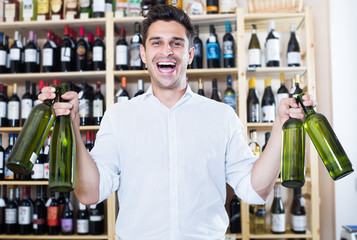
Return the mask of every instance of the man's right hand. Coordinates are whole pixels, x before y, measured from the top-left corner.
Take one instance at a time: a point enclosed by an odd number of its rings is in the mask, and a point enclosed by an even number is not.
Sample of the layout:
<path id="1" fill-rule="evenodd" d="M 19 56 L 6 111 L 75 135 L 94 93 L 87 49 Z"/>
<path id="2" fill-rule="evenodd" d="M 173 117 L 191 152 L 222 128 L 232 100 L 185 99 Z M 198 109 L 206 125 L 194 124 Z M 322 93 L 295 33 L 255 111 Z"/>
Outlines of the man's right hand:
<path id="1" fill-rule="evenodd" d="M 70 91 L 65 93 L 61 96 L 64 100 L 68 100 L 68 102 L 56 102 L 53 107 L 53 108 L 55 112 L 56 116 L 65 115 L 69 115 L 69 113 L 73 124 L 79 126 L 79 118 L 78 111 L 79 107 L 78 95 L 75 91 Z M 45 87 L 41 90 L 41 94 L 38 95 L 38 99 L 42 101 L 46 100 L 47 99 L 53 99 L 56 97 L 55 92 L 55 88 L 48 86 L 50 87 Z"/>

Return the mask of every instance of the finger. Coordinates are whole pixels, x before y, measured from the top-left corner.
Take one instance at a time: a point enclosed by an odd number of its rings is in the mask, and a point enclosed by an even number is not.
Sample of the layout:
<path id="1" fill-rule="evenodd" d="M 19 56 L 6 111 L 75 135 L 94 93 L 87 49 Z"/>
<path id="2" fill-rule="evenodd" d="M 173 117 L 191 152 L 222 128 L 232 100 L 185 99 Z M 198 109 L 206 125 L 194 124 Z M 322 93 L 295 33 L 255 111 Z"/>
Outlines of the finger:
<path id="1" fill-rule="evenodd" d="M 68 91 L 70 92 L 67 92 L 62 95 L 61 94 L 61 98 L 66 99 L 64 100 L 68 100 L 70 101 L 74 99 L 78 99 L 78 95 L 77 93 L 73 91 Z"/>
<path id="2" fill-rule="evenodd" d="M 43 101 L 49 99 L 54 99 L 56 96 L 56 94 L 52 92 L 42 92 L 38 97 L 39 100 Z"/>
<path id="3" fill-rule="evenodd" d="M 41 90 L 42 94 L 43 93 L 51 92 L 54 93 L 56 90 L 54 87 L 48 86 L 47 87 L 43 87 Z"/>
<path id="4" fill-rule="evenodd" d="M 301 98 L 305 101 L 302 103 L 306 106 L 310 106 L 315 107 L 318 105 L 316 101 L 312 95 L 308 94 L 305 95 Z"/>
<path id="5" fill-rule="evenodd" d="M 290 117 L 300 119 L 304 119 L 305 115 L 303 111 L 299 108 L 291 108 L 287 110 L 287 113 Z"/>
<path id="6" fill-rule="evenodd" d="M 291 107 L 292 108 L 298 108 L 298 104 L 297 104 L 295 99 L 293 98 L 286 98 L 282 100 L 281 99 L 281 104 L 283 104 L 287 109 Z"/>
<path id="7" fill-rule="evenodd" d="M 54 111 L 56 116 L 70 115 L 68 114 L 70 114 L 70 110 L 69 109 L 65 109 L 61 108 L 62 109 L 55 109 Z"/>
<path id="8" fill-rule="evenodd" d="M 73 108 L 73 105 L 71 103 L 67 102 L 57 102 L 59 103 L 55 103 L 53 106 L 53 109 L 56 110 L 65 109 L 69 110 Z"/>

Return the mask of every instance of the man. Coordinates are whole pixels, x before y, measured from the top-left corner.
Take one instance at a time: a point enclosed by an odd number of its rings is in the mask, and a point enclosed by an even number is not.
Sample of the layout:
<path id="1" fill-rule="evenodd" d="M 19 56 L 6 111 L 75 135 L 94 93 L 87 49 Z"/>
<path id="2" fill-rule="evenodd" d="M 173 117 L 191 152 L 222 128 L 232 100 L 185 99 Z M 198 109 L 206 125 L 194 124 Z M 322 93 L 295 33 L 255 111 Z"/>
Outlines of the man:
<path id="1" fill-rule="evenodd" d="M 263 203 L 269 194 L 276 180 L 280 167 L 281 126 L 290 117 L 303 119 L 304 115 L 293 99 L 283 100 L 274 123 L 270 140 L 263 154 L 256 161 L 244 138 L 244 129 L 235 112 L 228 106 L 193 93 L 186 81 L 186 71 L 194 56 L 193 39 L 193 28 L 189 18 L 182 10 L 168 5 L 160 5 L 152 8 L 143 24 L 143 44 L 140 50 L 142 61 L 146 63 L 151 79 L 152 86 L 146 93 L 127 102 L 113 105 L 106 112 L 97 135 L 95 146 L 89 155 L 86 150 L 79 131 L 78 96 L 75 92 L 69 92 L 61 96 L 70 103 L 57 103 L 53 106 L 57 115 L 70 115 L 75 133 L 77 150 L 75 195 L 84 204 L 93 204 L 104 200 L 117 189 L 120 208 L 116 223 L 116 235 L 123 240 L 141 239 L 150 240 L 184 239 L 191 240 L 223 240 L 228 224 L 228 218 L 224 207 L 226 194 L 226 182 L 232 187 L 240 198 L 249 203 Z M 40 99 L 54 98 L 54 89 L 50 87 L 43 89 Z M 312 106 L 312 102 L 307 96 L 305 104 Z"/>

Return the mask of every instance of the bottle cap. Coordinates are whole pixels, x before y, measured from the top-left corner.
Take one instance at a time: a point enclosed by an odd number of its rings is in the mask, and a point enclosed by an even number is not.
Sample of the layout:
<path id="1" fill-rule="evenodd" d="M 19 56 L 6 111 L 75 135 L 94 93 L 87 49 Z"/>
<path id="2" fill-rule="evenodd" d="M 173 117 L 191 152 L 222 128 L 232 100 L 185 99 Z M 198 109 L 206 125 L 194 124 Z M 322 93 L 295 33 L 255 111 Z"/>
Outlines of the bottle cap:
<path id="1" fill-rule="evenodd" d="M 121 87 L 126 88 L 127 87 L 126 78 L 127 77 L 122 77 L 121 80 Z"/>
<path id="2" fill-rule="evenodd" d="M 265 80 L 265 87 L 271 86 L 271 78 L 269 77 L 268 76 Z"/>
<path id="3" fill-rule="evenodd" d="M 255 88 L 255 78 L 251 78 L 249 82 L 249 89 L 254 88 Z"/>
<path id="4" fill-rule="evenodd" d="M 284 73 L 280 73 L 280 83 L 285 83 L 285 74 Z"/>

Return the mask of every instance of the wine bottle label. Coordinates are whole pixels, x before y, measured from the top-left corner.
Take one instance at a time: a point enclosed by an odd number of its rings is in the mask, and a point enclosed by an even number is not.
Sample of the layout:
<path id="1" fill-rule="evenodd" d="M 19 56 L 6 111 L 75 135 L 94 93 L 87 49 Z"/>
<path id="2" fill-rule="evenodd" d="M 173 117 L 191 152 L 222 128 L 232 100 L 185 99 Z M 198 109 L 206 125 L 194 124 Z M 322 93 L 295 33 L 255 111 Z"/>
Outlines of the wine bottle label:
<path id="1" fill-rule="evenodd" d="M 274 232 L 285 232 L 285 214 L 277 214 L 271 213 L 271 230 Z"/>
<path id="2" fill-rule="evenodd" d="M 232 41 L 225 41 L 223 44 L 223 58 L 228 59 L 232 59 L 234 58 L 233 43 Z"/>
<path id="3" fill-rule="evenodd" d="M 296 215 L 292 214 L 291 217 L 291 229 L 295 231 L 306 231 L 306 215 L 300 216 L 301 215 Z"/>
<path id="4" fill-rule="evenodd" d="M 80 13 L 80 17 L 78 18 L 83 19 L 89 19 L 89 13 Z"/>
<path id="5" fill-rule="evenodd" d="M 38 15 L 45 15 L 49 13 L 49 9 L 50 9 L 49 7 L 50 3 L 49 5 L 49 0 L 38 0 L 38 11 L 37 9 Z"/>
<path id="6" fill-rule="evenodd" d="M 3 198 L 0 198 L 0 207 L 5 207 L 6 205 L 6 204 Z"/>
<path id="7" fill-rule="evenodd" d="M 69 47 L 62 47 L 61 50 L 61 62 L 70 62 L 71 60 L 71 48 Z"/>
<path id="8" fill-rule="evenodd" d="M 40 219 L 37 213 L 34 213 L 33 216 L 33 222 L 32 220 L 33 224 L 33 229 L 38 229 L 39 224 L 40 225 L 44 225 L 45 223 L 45 219 L 41 218 Z"/>
<path id="9" fill-rule="evenodd" d="M 265 122 L 273 122 L 275 119 L 275 105 L 271 105 L 267 106 L 263 106 L 262 109 L 262 121 Z"/>
<path id="10" fill-rule="evenodd" d="M 207 6 L 207 12 L 218 12 L 218 6 L 212 5 L 211 6 Z"/>
<path id="11" fill-rule="evenodd" d="M 29 206 L 19 206 L 18 211 L 19 211 L 18 216 L 18 222 L 19 224 L 26 225 L 31 224 L 31 207 Z"/>
<path id="12" fill-rule="evenodd" d="M 10 62 L 11 58 L 10 51 L 7 55 L 7 57 L 6 68 L 10 69 Z"/>
<path id="13" fill-rule="evenodd" d="M 5 208 L 5 224 L 16 224 L 17 222 L 17 209 L 15 208 Z"/>
<path id="14" fill-rule="evenodd" d="M 31 173 L 31 179 L 38 180 L 43 179 L 44 177 L 44 164 L 36 163 L 33 167 Z"/>
<path id="15" fill-rule="evenodd" d="M 197 57 L 203 57 L 202 54 L 202 45 L 199 43 L 194 43 L 194 50 L 195 48 L 194 52 L 194 56 Z"/>
<path id="16" fill-rule="evenodd" d="M 105 10 L 105 0 L 93 0 L 92 11 L 95 12 L 104 12 Z"/>
<path id="17" fill-rule="evenodd" d="M 102 221 L 102 216 L 100 215 L 91 215 L 89 218 L 90 221 L 93 222 L 98 222 Z"/>
<path id="18" fill-rule="evenodd" d="M 0 161 L 1 159 L 0 164 L 0 174 L 3 174 L 4 172 L 4 161 L 1 160 L 4 159 L 4 153 L 2 152 L 0 152 Z"/>
<path id="19" fill-rule="evenodd" d="M 89 111 L 90 107 L 89 104 L 89 100 L 87 99 L 79 99 L 79 116 L 82 117 L 89 117 Z"/>
<path id="20" fill-rule="evenodd" d="M 5 18 L 5 22 L 14 22 L 16 14 L 16 5 L 12 3 L 6 3 L 5 6 L 5 12 L 4 14 Z"/>
<path id="21" fill-rule="evenodd" d="M 72 232 L 73 230 L 73 219 L 63 218 L 61 220 L 61 228 L 64 233 Z"/>
<path id="22" fill-rule="evenodd" d="M 259 49 L 249 49 L 248 52 L 248 64 L 249 66 L 254 65 L 261 65 L 261 50 Z"/>
<path id="23" fill-rule="evenodd" d="M 0 50 L 0 66 L 6 66 L 6 60 L 7 54 L 5 50 Z"/>
<path id="24" fill-rule="evenodd" d="M 90 232 L 89 231 L 89 220 L 87 219 L 77 219 L 77 232 L 83 234 Z"/>
<path id="25" fill-rule="evenodd" d="M 128 63 L 128 46 L 124 45 L 117 45 L 116 48 L 116 65 L 127 65 Z"/>
<path id="26" fill-rule="evenodd" d="M 118 96 L 117 99 L 117 103 L 126 102 L 124 101 L 129 101 L 129 97 L 127 96 Z"/>
<path id="27" fill-rule="evenodd" d="M 219 47 L 218 43 L 214 42 L 210 42 L 209 44 L 208 42 L 206 46 L 207 50 L 207 59 L 218 59 L 220 58 L 220 54 Z"/>
<path id="28" fill-rule="evenodd" d="M 140 47 L 141 44 L 136 42 L 135 42 L 131 44 L 130 51 L 130 66 L 133 67 L 141 67 Z M 136 37 L 139 38 L 139 36 L 136 35 L 132 38 Z"/>
<path id="29" fill-rule="evenodd" d="M 136 16 L 140 14 L 141 8 L 141 1 L 139 0 L 129 0 L 128 3 L 129 1 L 128 10 L 128 15 L 131 16 Z"/>
<path id="30" fill-rule="evenodd" d="M 103 111 L 104 113 L 103 104 L 103 100 L 99 99 L 95 99 L 97 100 L 93 100 L 93 117 L 103 117 Z"/>
<path id="31" fill-rule="evenodd" d="M 219 4 L 220 12 L 223 13 L 234 13 L 237 6 L 236 1 L 226 0 L 220 0 Z"/>
<path id="32" fill-rule="evenodd" d="M 8 119 L 13 119 L 18 120 L 19 118 L 20 113 L 19 109 L 20 107 L 20 103 L 17 101 L 9 101 L 8 104 Z"/>
<path id="33" fill-rule="evenodd" d="M 288 66 L 290 64 L 300 64 L 301 62 L 301 56 L 300 52 L 288 52 L 287 55 L 287 62 Z"/>
<path id="34" fill-rule="evenodd" d="M 88 8 L 90 5 L 90 0 L 81 0 L 79 1 L 80 7 L 81 8 Z"/>
<path id="35" fill-rule="evenodd" d="M 43 172 L 44 179 L 49 179 L 49 163 L 44 163 L 44 174 Z"/>
<path id="36" fill-rule="evenodd" d="M 10 48 L 10 60 L 13 61 L 20 61 L 21 57 L 21 54 L 20 49 L 16 48 L 12 48 L 11 50 Z"/>
<path id="37" fill-rule="evenodd" d="M 0 117 L 2 118 L 6 118 L 6 102 L 0 102 Z"/>
<path id="38" fill-rule="evenodd" d="M 63 0 L 51 0 L 50 4 L 51 8 L 52 15 L 54 14 L 58 14 L 61 10 L 63 2 L 61 1 Z"/>
<path id="39" fill-rule="evenodd" d="M 103 47 L 101 46 L 96 46 L 94 47 L 93 48 L 93 61 L 102 62 L 103 60 Z"/>
<path id="40" fill-rule="evenodd" d="M 230 106 L 234 109 L 235 112 L 236 110 L 236 95 L 234 94 L 230 94 L 228 95 L 224 95 L 224 103 L 228 104 Z"/>
<path id="41" fill-rule="evenodd" d="M 266 57 L 266 62 L 275 61 L 280 61 L 280 46 L 279 39 L 269 39 L 266 44 L 266 53 L 265 51 Z"/>
<path id="42" fill-rule="evenodd" d="M 201 2 L 192 2 L 188 14 L 195 15 L 203 15 L 204 13 L 204 7 Z"/>
<path id="43" fill-rule="evenodd" d="M 50 226 L 57 226 L 59 225 L 58 218 L 58 206 L 48 206 L 47 211 L 47 225 Z"/>
<path id="44" fill-rule="evenodd" d="M 252 106 L 251 104 L 249 111 L 250 115 L 250 119 L 247 121 L 252 122 L 259 122 L 260 120 L 260 111 L 259 104 L 253 104 Z"/>
<path id="45" fill-rule="evenodd" d="M 49 48 L 44 48 L 43 51 L 43 66 L 53 66 L 53 49 Z"/>
<path id="46" fill-rule="evenodd" d="M 27 119 L 32 109 L 32 99 L 22 99 L 21 104 L 21 118 L 23 119 Z"/>
<path id="47" fill-rule="evenodd" d="M 77 58 L 80 60 L 84 60 L 86 57 L 86 46 L 82 45 L 84 44 L 80 44 L 78 45 L 77 46 Z"/>
<path id="48" fill-rule="evenodd" d="M 277 95 L 277 109 L 280 105 L 280 101 L 285 98 L 289 98 L 289 94 L 287 93 L 280 93 L 278 94 Z"/>
<path id="49" fill-rule="evenodd" d="M 110 3 L 105 3 L 105 12 L 112 12 L 113 8 L 113 5 Z"/>
<path id="50" fill-rule="evenodd" d="M 23 0 L 22 3 L 22 13 L 24 21 L 30 21 L 33 16 L 33 12 L 34 10 L 33 5 L 33 1 L 31 0 Z"/>

